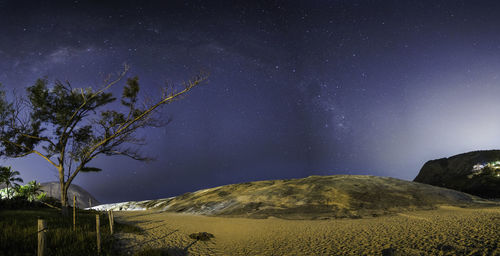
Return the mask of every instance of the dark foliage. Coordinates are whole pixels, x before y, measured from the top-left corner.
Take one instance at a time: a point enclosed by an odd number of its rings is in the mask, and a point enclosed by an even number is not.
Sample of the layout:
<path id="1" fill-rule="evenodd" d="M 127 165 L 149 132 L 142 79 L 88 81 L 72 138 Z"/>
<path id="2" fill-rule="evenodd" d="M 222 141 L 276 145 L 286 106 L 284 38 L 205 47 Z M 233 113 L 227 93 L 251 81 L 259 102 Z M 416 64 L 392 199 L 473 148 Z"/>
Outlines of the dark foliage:
<path id="1" fill-rule="evenodd" d="M 107 90 L 119 82 L 127 73 L 129 67 L 125 66 L 124 71 L 118 75 L 115 80 L 107 79 L 104 86 L 97 90 L 90 88 L 73 88 L 69 82 L 64 83 L 57 80 L 51 88 L 47 79 L 38 79 L 35 84 L 26 89 L 27 96 L 23 98 L 8 99 L 5 92 L 0 89 L 0 156 L 9 157 L 22 157 L 32 154 L 36 154 L 43 158 L 57 169 L 62 186 L 61 203 L 67 205 L 67 189 L 79 172 L 99 172 L 100 168 L 87 165 L 99 155 L 120 155 L 143 161 L 150 159 L 142 155 L 135 146 L 142 146 L 145 142 L 134 135 L 136 131 L 143 128 L 161 126 L 167 123 L 155 116 L 157 108 L 180 98 L 194 87 L 206 79 L 206 76 L 198 76 L 184 84 L 183 89 L 164 89 L 160 98 L 156 101 L 139 103 L 138 97 L 140 89 L 138 77 L 128 78 L 123 88 L 123 92 L 120 100 L 121 106 L 109 105 L 117 99 Z"/>
<path id="2" fill-rule="evenodd" d="M 18 196 L 8 199 L 4 199 L 0 200 L 0 208 L 1 210 L 12 209 L 24 209 L 43 208 L 47 208 L 49 207 L 40 202 L 34 201 L 31 202 L 27 200 L 27 198 Z"/>

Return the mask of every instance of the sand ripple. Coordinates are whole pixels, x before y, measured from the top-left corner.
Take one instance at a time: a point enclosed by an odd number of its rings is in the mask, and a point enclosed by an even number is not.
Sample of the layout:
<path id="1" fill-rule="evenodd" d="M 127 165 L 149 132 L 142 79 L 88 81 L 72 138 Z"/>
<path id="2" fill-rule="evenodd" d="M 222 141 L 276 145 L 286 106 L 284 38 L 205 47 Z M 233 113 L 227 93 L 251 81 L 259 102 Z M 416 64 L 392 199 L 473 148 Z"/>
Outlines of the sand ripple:
<path id="1" fill-rule="evenodd" d="M 119 234 L 123 247 L 132 252 L 141 248 L 162 248 L 176 255 L 500 255 L 500 207 L 480 209 L 449 207 L 441 207 L 437 210 L 407 212 L 397 215 L 363 219 L 305 220 L 286 220 L 274 218 L 258 219 L 209 217 L 184 214 L 144 212 L 120 212 L 116 214 L 117 220 L 133 223 L 144 229 L 144 235 Z M 206 242 L 192 240 L 188 235 L 197 232 L 208 232 L 214 234 L 216 238 Z"/>

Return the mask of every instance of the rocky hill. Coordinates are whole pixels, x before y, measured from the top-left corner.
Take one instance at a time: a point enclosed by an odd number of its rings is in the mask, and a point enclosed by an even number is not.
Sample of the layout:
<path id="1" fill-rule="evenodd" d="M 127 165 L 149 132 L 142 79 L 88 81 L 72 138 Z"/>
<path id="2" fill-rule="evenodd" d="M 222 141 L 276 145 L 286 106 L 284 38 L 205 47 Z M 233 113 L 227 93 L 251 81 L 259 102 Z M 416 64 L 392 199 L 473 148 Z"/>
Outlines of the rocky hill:
<path id="1" fill-rule="evenodd" d="M 85 208 L 89 207 L 89 199 L 91 199 L 91 204 L 94 206 L 101 203 L 96 199 L 88 192 L 79 186 L 72 184 L 68 190 L 68 198 L 71 205 L 73 204 L 73 195 L 76 195 L 77 201 L 76 199 L 76 204 L 78 208 Z M 46 183 L 41 183 L 42 190 L 47 193 L 47 196 L 55 198 L 60 200 L 60 187 L 58 182 L 48 182 Z"/>
<path id="2" fill-rule="evenodd" d="M 500 198 L 500 150 L 489 150 L 487 151 L 478 151 L 461 154 L 446 158 L 428 161 L 421 169 L 414 181 L 427 184 L 444 187 L 468 193 L 486 198 Z"/>
<path id="3" fill-rule="evenodd" d="M 496 204 L 477 197 L 460 192 L 444 188 L 386 177 L 382 177 L 358 175 L 335 175 L 333 176 L 312 176 L 300 179 L 261 181 L 222 186 L 198 191 L 171 198 L 136 202 L 128 202 L 98 206 L 93 209 L 106 210 L 140 210 L 149 209 L 163 211 L 221 216 L 260 218 L 275 217 L 290 219 L 356 218 L 369 217 L 420 209 L 435 209 L 438 205 L 469 206 Z"/>

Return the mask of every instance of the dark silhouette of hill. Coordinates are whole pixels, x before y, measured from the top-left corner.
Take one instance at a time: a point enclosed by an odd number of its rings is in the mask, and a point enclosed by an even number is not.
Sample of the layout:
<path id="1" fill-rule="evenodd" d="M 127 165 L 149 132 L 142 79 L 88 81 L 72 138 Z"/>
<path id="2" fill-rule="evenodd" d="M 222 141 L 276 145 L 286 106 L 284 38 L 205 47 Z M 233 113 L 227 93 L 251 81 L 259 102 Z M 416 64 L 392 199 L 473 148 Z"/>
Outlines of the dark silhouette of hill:
<path id="1" fill-rule="evenodd" d="M 486 198 L 500 198 L 500 150 L 489 150 L 487 151 L 477 151 L 460 154 L 447 158 L 443 158 L 426 162 L 421 169 L 414 181 L 431 185 L 449 188 Z"/>

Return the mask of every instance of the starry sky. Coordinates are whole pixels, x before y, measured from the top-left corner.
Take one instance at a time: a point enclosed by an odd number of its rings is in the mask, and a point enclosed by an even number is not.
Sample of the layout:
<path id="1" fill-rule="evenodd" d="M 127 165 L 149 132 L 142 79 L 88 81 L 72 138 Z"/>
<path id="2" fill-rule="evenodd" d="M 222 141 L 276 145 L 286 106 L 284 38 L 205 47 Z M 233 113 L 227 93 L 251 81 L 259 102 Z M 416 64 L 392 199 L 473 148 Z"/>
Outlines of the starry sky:
<path id="1" fill-rule="evenodd" d="M 366 174 L 412 180 L 426 161 L 475 150 L 499 148 L 500 142 L 500 79 L 500 14 L 500 1 L 325 1 L 278 1 L 40 1 L 0 0 L 0 81 L 6 89 L 22 91 L 40 77 L 70 81 L 76 87 L 100 86 L 105 75 L 120 70 L 123 63 L 131 65 L 130 76 L 139 75 L 142 95 L 155 96 L 166 83 L 179 83 L 204 70 L 210 73 L 209 81 L 190 92 L 188 97 L 162 108 L 162 115 L 173 120 L 168 126 L 143 131 L 138 135 L 146 137 L 148 144 L 141 149 L 158 160 L 146 163 L 120 157 L 104 157 L 96 159 L 93 165 L 103 168 L 104 172 L 79 174 L 74 183 L 84 187 L 102 202 L 111 202 L 162 198 L 219 185 L 267 179 L 299 178 L 311 175 Z M 56 170 L 36 155 L 14 160 L 2 159 L 2 165 L 12 165 L 25 180 L 52 181 L 57 179 Z"/>

